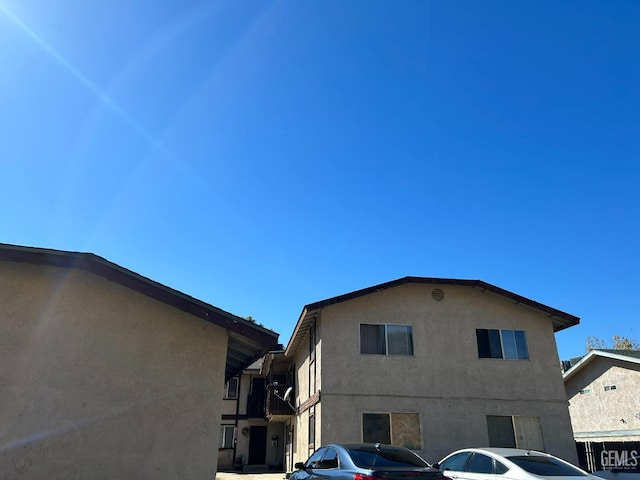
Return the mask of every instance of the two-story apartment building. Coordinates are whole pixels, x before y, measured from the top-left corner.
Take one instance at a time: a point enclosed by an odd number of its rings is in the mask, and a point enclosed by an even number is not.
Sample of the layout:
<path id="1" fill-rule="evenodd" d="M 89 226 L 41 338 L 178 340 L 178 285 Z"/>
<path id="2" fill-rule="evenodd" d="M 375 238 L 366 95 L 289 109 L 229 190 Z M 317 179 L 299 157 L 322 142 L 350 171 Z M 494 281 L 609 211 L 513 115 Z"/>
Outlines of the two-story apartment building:
<path id="1" fill-rule="evenodd" d="M 291 372 L 280 371 L 278 367 L 286 364 L 281 361 L 273 366 L 272 361 L 283 359 L 284 351 L 280 349 L 272 351 L 248 367 L 239 375 L 230 379 L 225 385 L 225 391 L 223 400 L 218 464 L 221 469 L 249 471 L 282 471 L 284 467 L 285 421 L 293 415 L 293 408 L 284 396 L 287 390 L 286 383 Z M 268 376 L 265 371 L 265 366 L 268 370 Z"/>
<path id="2" fill-rule="evenodd" d="M 304 306 L 282 359 L 270 365 L 283 363 L 294 372 L 291 399 L 295 411 L 288 417 L 272 417 L 285 424 L 285 469 L 291 470 L 295 462 L 305 460 L 314 449 L 329 442 L 372 441 L 407 446 L 433 462 L 455 449 L 468 446 L 509 446 L 544 450 L 574 462 L 577 458 L 555 340 L 553 333 L 579 323 L 579 318 L 481 281 L 414 277 L 396 280 Z"/>

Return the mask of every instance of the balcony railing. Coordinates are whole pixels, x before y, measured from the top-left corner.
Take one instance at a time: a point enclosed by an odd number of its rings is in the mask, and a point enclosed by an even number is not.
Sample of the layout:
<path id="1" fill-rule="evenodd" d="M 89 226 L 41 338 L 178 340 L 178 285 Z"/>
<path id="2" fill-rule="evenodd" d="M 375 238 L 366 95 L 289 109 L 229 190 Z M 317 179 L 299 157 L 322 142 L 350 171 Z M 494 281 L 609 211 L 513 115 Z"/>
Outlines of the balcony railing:
<path id="1" fill-rule="evenodd" d="M 288 399 L 285 399 L 285 394 L 292 385 L 282 385 L 278 384 L 276 385 L 269 385 L 267 388 L 267 396 L 266 413 L 269 418 L 284 416 L 293 416 L 295 412 L 292 406 L 294 402 L 294 398 L 292 394 L 289 395 Z"/>

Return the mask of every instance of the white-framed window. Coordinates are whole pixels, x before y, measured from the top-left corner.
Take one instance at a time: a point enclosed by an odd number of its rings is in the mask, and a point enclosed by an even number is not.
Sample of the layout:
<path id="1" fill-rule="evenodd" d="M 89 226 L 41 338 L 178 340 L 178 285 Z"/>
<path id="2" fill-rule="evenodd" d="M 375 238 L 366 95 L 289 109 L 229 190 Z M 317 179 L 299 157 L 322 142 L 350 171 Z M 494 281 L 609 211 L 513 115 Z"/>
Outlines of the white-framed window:
<path id="1" fill-rule="evenodd" d="M 384 324 L 360 324 L 360 348 L 361 354 L 402 355 L 413 355 L 413 347 L 412 326 L 408 325 Z"/>
<path id="2" fill-rule="evenodd" d="M 219 447 L 228 449 L 233 448 L 236 435 L 236 427 L 233 425 L 222 425 L 220 433 L 220 442 Z"/>
<path id="3" fill-rule="evenodd" d="M 606 385 L 608 386 L 604 386 L 604 391 L 610 391 L 615 390 L 617 389 L 616 385 Z"/>
<path id="4" fill-rule="evenodd" d="M 503 416 L 487 415 L 486 417 L 489 440 L 489 446 L 494 447 L 520 448 L 522 449 L 544 451 L 544 445 L 539 417 L 525 416 Z"/>
<path id="5" fill-rule="evenodd" d="M 405 447 L 414 450 L 422 450 L 422 444 L 419 414 L 414 412 L 404 413 L 380 412 L 362 413 L 362 441 L 366 443 L 382 443 Z"/>
<path id="6" fill-rule="evenodd" d="M 238 397 L 239 377 L 232 377 L 225 385 L 225 394 L 224 399 L 237 399 Z"/>
<path id="7" fill-rule="evenodd" d="M 591 390 L 589 389 L 582 389 L 584 390 L 580 390 L 579 394 L 582 395 L 587 395 L 591 393 Z"/>
<path id="8" fill-rule="evenodd" d="M 520 330 L 498 329 L 476 329 L 476 333 L 478 352 L 479 358 L 525 359 L 529 358 L 528 350 L 525 331 Z"/>

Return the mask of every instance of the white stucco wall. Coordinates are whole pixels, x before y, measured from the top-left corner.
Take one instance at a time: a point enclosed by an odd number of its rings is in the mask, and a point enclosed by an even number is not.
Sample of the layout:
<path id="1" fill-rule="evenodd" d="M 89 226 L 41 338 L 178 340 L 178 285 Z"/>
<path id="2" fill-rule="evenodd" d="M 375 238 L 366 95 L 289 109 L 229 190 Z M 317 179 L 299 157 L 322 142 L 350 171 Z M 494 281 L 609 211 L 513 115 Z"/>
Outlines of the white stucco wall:
<path id="1" fill-rule="evenodd" d="M 601 357 L 597 357 L 566 381 L 566 389 L 570 405 L 569 409 L 576 439 L 584 441 L 638 441 L 640 437 L 640 365 L 624 361 Z M 615 385 L 615 390 L 605 390 L 605 386 Z M 583 389 L 589 391 L 582 394 Z"/>
<path id="2" fill-rule="evenodd" d="M 227 340 L 226 330 L 86 271 L 4 262 L 0 262 L 0 431 L 0 479 L 37 479 L 41 478 L 92 479 L 110 478 L 198 479 L 213 478 L 216 466 Z"/>

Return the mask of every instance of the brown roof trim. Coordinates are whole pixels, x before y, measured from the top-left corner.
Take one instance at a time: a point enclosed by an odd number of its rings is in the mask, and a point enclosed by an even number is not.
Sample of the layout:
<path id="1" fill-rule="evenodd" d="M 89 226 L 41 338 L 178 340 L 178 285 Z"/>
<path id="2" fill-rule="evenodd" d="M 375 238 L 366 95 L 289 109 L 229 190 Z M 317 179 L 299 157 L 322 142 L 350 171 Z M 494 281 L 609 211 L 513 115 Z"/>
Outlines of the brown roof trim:
<path id="1" fill-rule="evenodd" d="M 331 305 L 346 301 L 387 289 L 410 283 L 441 285 L 465 286 L 491 292 L 504 297 L 518 304 L 522 304 L 547 314 L 552 319 L 554 332 L 579 324 L 580 318 L 535 301 L 480 280 L 473 280 L 407 276 L 402 278 L 327 299 L 306 305 L 302 311 L 286 350 L 287 356 L 296 350 L 299 343 L 304 339 L 299 336 L 306 333 L 304 328 L 308 323 L 310 317 L 317 315 L 322 308 Z"/>
<path id="2" fill-rule="evenodd" d="M 67 268 L 76 268 L 86 270 L 152 298 L 226 329 L 242 350 L 231 366 L 228 361 L 226 378 L 230 378 L 249 364 L 276 347 L 278 338 L 277 333 L 173 289 L 122 267 L 94 254 L 13 245 L 0 243 L 0 261 L 5 261 L 35 264 Z M 230 355 L 238 352 L 229 351 Z"/>

